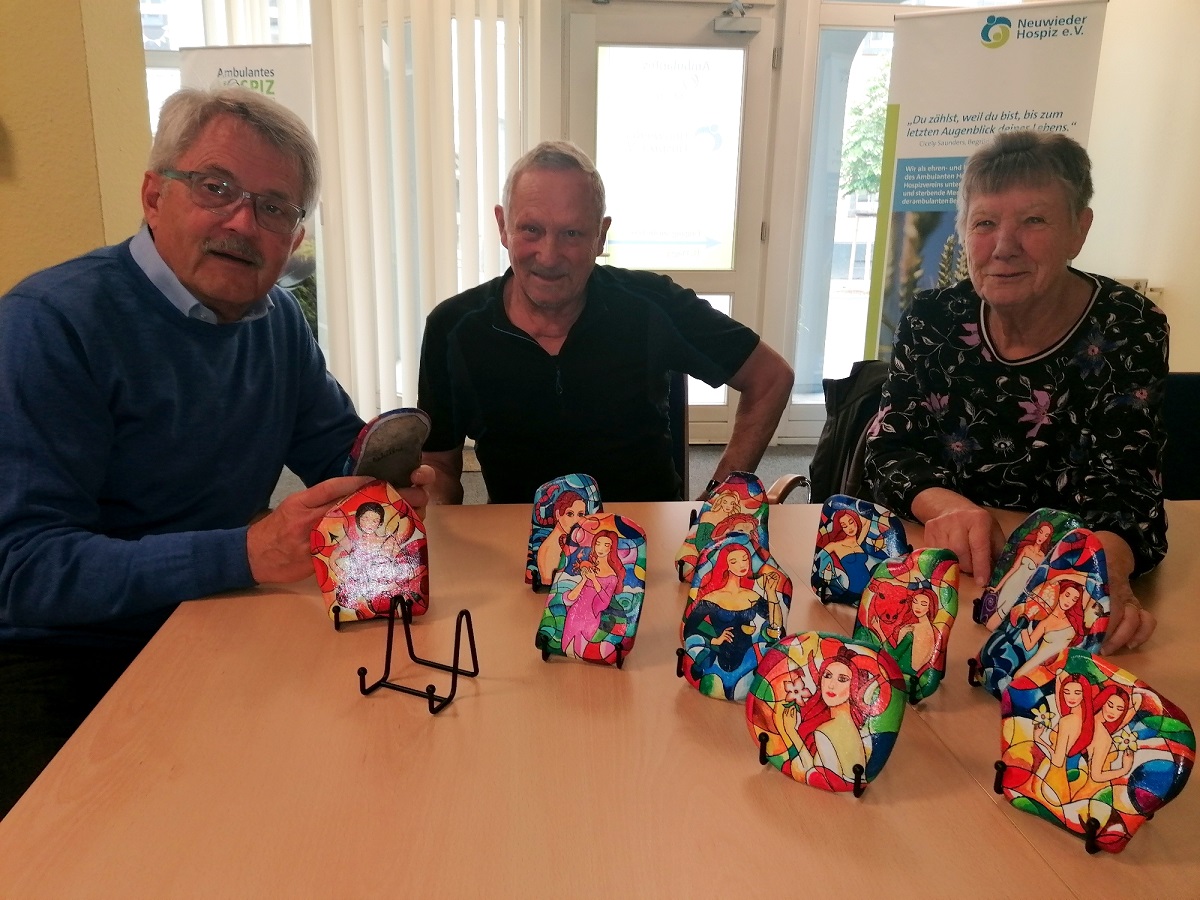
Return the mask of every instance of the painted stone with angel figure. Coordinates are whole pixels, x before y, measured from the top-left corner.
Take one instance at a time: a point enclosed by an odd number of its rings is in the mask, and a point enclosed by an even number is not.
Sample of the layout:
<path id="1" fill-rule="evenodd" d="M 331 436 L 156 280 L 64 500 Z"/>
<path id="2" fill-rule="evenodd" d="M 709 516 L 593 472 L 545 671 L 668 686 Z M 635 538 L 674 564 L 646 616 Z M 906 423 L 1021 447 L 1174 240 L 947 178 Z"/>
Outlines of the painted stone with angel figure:
<path id="1" fill-rule="evenodd" d="M 896 663 L 888 654 L 867 643 L 820 632 L 806 632 L 784 638 L 769 647 L 758 666 L 745 706 L 749 729 L 760 748 L 760 758 L 798 781 L 829 791 L 860 791 L 882 771 L 894 746 L 903 718 L 906 701 L 905 681 Z"/>
<path id="2" fill-rule="evenodd" d="M 378 480 L 369 483 L 332 507 L 311 534 L 311 548 L 316 576 L 331 618 L 336 621 L 368 619 L 388 615 L 393 598 L 401 597 L 409 601 L 413 615 L 425 614 L 429 601 L 427 545 L 423 522 L 391 484 Z"/>

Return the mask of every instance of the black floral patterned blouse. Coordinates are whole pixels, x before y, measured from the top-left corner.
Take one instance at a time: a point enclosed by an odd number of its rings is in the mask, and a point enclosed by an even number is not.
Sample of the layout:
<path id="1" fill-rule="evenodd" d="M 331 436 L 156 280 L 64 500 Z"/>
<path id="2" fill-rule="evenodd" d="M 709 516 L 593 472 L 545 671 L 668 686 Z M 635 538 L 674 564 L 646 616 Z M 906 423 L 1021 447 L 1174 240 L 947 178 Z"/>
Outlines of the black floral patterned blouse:
<path id="1" fill-rule="evenodd" d="M 982 302 L 967 279 L 950 288 L 919 293 L 898 329 L 890 372 L 867 446 L 866 475 L 877 502 L 910 519 L 912 501 L 923 489 L 942 486 L 982 505 L 1026 511 L 1047 507 L 1074 512 L 1094 531 L 1112 531 L 1122 536 L 1134 551 L 1136 575 L 1156 565 L 1166 552 L 1166 523 L 1159 476 L 1164 436 L 1160 412 L 1168 357 L 1168 326 L 1164 314 L 1142 295 L 1110 279 L 1071 270 L 1096 285 L 1090 304 L 1078 323 L 1059 343 L 1038 355 L 1014 361 L 1001 359 L 991 344 L 982 315 Z"/>

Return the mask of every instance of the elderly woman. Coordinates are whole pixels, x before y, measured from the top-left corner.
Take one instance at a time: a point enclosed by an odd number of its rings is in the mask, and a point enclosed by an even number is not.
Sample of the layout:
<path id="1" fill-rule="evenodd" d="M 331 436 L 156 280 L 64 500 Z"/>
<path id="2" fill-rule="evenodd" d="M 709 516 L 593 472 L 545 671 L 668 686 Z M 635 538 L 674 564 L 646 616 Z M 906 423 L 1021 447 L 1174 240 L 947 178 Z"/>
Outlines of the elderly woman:
<path id="1" fill-rule="evenodd" d="M 1074 512 L 1096 534 L 1106 551 L 1112 607 L 1105 651 L 1144 642 L 1156 623 L 1134 596 L 1129 579 L 1155 566 L 1166 552 L 1166 524 L 1158 478 L 1163 437 L 1159 405 L 1167 369 L 1168 325 L 1162 312 L 1140 294 L 1110 279 L 1071 268 L 1092 224 L 1090 161 L 1084 149 L 1066 136 L 1021 132 L 1000 135 L 968 160 L 960 189 L 957 226 L 967 252 L 969 279 L 949 288 L 919 293 L 897 332 L 892 365 L 868 445 L 866 473 L 878 502 L 924 523 L 929 544 L 949 548 L 959 556 L 963 570 L 985 582 L 1005 538 L 989 507 L 1022 510 L 1050 507 Z"/>

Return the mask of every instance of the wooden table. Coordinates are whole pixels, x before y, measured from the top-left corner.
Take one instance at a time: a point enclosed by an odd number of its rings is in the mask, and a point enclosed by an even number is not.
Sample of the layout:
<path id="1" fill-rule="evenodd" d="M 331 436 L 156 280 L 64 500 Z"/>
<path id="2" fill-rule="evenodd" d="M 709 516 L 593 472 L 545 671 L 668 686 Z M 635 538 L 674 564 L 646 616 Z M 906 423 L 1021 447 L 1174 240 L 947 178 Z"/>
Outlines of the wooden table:
<path id="1" fill-rule="evenodd" d="M 1200 791 L 1192 787 L 1137 834 L 1123 854 L 1087 856 L 1080 840 L 1013 808 L 990 790 L 999 747 L 999 704 L 965 682 L 966 662 L 986 636 L 964 610 L 952 635 L 949 677 L 938 693 L 908 712 L 892 759 L 861 799 L 814 790 L 759 765 L 742 706 L 700 696 L 674 675 L 685 589 L 674 576 L 673 557 L 687 530 L 689 504 L 610 504 L 644 526 L 650 538 L 646 601 L 636 647 L 621 671 L 557 658 L 544 664 L 532 644 L 544 599 L 522 584 L 529 510 L 512 506 L 436 508 L 430 514 L 431 612 L 414 626 L 418 654 L 448 661 L 456 613 L 466 606 L 474 616 L 481 671 L 478 679 L 460 679 L 456 701 L 434 718 L 422 699 L 382 690 L 366 698 L 358 692 L 357 667 L 381 673 L 385 624 L 369 621 L 334 632 L 313 582 L 255 590 L 183 604 L 0 826 L 0 896 L 23 897 L 713 896 L 782 896 L 1173 897 L 1200 894 L 1200 859 L 1192 833 L 1200 817 Z M 1200 503 L 1170 503 L 1172 554 L 1140 590 L 1162 625 L 1146 649 L 1121 655 L 1120 662 L 1196 716 L 1200 710 L 1200 667 L 1193 661 L 1200 632 L 1190 596 L 1200 572 Z M 818 508 L 786 504 L 771 510 L 772 552 L 797 585 L 787 630 L 850 631 L 853 610 L 819 605 L 807 588 Z M 400 653 L 391 677 L 407 684 L 448 686 L 449 676 L 411 665 Z"/>

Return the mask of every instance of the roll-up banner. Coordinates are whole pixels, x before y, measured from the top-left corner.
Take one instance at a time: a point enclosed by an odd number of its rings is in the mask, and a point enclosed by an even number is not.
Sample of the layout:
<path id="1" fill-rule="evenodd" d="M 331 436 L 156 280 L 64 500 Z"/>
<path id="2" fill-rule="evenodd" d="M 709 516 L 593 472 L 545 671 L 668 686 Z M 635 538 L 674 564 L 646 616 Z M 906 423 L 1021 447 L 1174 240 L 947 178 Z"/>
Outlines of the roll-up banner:
<path id="1" fill-rule="evenodd" d="M 271 45 L 181 48 L 180 53 L 181 83 L 183 87 L 210 88 L 225 85 L 238 85 L 255 91 L 282 103 L 302 118 L 310 129 L 314 131 L 312 58 L 310 45 Z"/>
<path id="2" fill-rule="evenodd" d="M 956 197 L 963 167 L 970 154 L 998 133 L 1026 129 L 1067 135 L 1086 146 L 1107 0 L 1073 0 L 998 7 L 927 11 L 896 16 L 876 246 L 872 276 L 866 354 L 889 360 L 896 326 L 916 292 L 955 282 L 966 276 L 965 256 L 955 234 Z"/>

